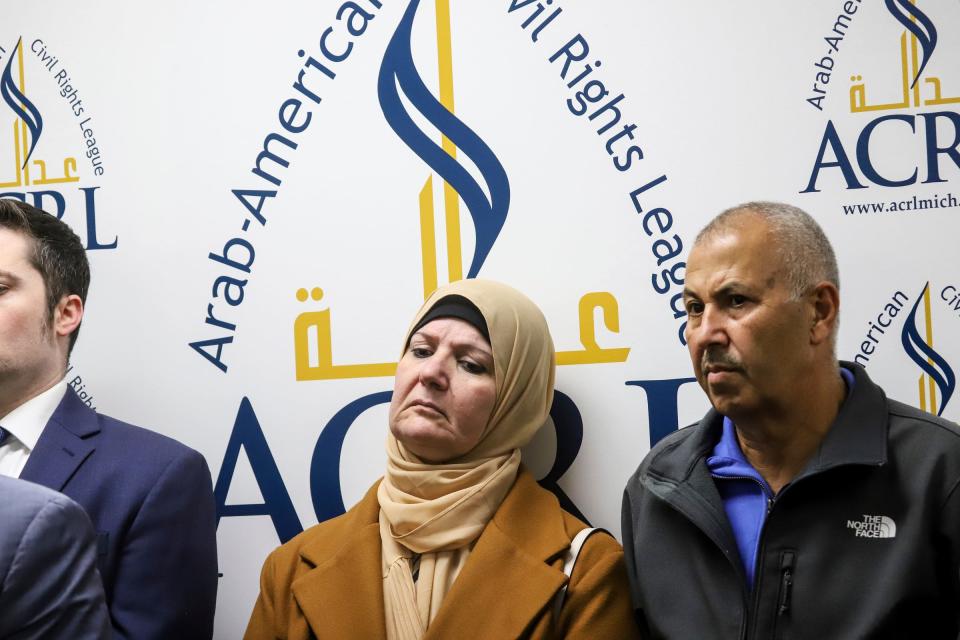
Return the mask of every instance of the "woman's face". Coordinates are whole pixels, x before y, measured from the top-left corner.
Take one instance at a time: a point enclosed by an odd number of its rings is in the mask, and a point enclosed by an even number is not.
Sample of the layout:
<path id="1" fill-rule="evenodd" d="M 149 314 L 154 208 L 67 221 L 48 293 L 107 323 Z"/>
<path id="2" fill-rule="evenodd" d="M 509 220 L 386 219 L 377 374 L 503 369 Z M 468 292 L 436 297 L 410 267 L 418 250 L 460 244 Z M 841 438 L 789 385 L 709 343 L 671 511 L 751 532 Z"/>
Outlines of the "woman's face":
<path id="1" fill-rule="evenodd" d="M 493 354 L 490 346 L 481 333 L 471 324 L 455 318 L 438 318 L 426 324 L 414 333 L 406 351 L 398 364 L 389 417 L 390 431 L 407 449 L 424 461 L 438 463 L 456 458 L 470 451 L 480 440 L 492 413 L 496 397 Z"/>

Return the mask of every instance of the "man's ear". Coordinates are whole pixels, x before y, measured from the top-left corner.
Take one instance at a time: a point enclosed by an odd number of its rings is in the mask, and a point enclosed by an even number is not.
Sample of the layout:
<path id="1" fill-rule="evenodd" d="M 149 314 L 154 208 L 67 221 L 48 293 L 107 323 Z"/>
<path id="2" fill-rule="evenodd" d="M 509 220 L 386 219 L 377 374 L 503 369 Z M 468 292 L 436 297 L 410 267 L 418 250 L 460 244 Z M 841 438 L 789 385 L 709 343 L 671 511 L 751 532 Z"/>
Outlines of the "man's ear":
<path id="1" fill-rule="evenodd" d="M 81 298 L 75 294 L 70 294 L 61 298 L 54 311 L 53 324 L 53 329 L 56 336 L 68 336 L 74 332 L 81 322 L 84 310 Z"/>
<path id="2" fill-rule="evenodd" d="M 838 287 L 829 282 L 821 282 L 812 289 L 810 296 L 813 312 L 811 331 L 810 336 L 811 344 L 815 345 L 830 341 L 836 330 L 840 303 Z"/>

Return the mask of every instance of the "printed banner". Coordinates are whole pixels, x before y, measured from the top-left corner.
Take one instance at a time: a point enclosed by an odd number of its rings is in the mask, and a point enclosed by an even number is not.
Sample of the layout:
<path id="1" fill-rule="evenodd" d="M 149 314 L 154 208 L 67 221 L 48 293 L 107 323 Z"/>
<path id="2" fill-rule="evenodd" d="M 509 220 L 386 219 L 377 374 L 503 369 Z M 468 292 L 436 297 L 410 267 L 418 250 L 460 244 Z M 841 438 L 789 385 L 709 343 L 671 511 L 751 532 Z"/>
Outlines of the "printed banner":
<path id="1" fill-rule="evenodd" d="M 204 453 L 214 475 L 219 521 L 218 638 L 240 638 L 257 593 L 260 567 L 269 550 L 317 522 L 338 515 L 359 499 L 384 470 L 387 408 L 404 331 L 425 296 L 444 283 L 475 276 L 505 281 L 526 293 L 546 312 L 558 351 L 557 393 L 549 422 L 524 453 L 524 461 L 567 509 L 617 533 L 622 487 L 653 442 L 702 416 L 709 404 L 694 380 L 684 341 L 683 282 L 686 256 L 697 231 L 718 211 L 747 200 L 784 200 L 813 214 L 835 245 L 840 263 L 842 305 L 838 356 L 862 364 L 891 396 L 956 422 L 960 415 L 955 385 L 960 364 L 960 284 L 954 235 L 960 228 L 960 40 L 949 27 L 960 21 L 960 5 L 939 0 L 854 0 L 811 3 L 628 2 L 363 0 L 284 4 L 178 2 L 150 9 L 114 1 L 89 6 L 57 1 L 19 6 L 0 30 L 0 197 L 22 199 L 60 217 L 77 231 L 89 251 L 94 281 L 67 379 L 87 405 L 178 439 Z M 884 525 L 868 522 L 856 530 L 881 532 Z"/>

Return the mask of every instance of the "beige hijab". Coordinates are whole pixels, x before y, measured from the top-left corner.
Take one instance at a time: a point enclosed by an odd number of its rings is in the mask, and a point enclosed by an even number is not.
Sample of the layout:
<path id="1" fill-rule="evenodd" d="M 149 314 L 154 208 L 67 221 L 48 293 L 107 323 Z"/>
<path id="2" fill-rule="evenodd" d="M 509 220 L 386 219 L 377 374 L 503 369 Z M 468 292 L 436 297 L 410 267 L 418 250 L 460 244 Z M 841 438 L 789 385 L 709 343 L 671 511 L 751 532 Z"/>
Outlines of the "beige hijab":
<path id="1" fill-rule="evenodd" d="M 443 600 L 466 561 L 475 542 L 513 485 L 520 461 L 520 447 L 529 442 L 546 419 L 552 403 L 555 371 L 554 349 L 545 318 L 535 304 L 518 291 L 497 282 L 472 279 L 459 281 L 437 289 L 425 302 L 411 324 L 404 341 L 404 350 L 417 323 L 442 297 L 459 294 L 474 303 L 486 321 L 493 353 L 497 400 L 480 442 L 467 454 L 441 464 L 423 463 L 390 434 L 387 441 L 388 467 L 378 491 L 387 633 L 388 640 L 419 640 L 436 615 Z M 411 555 L 420 553 L 418 582 L 412 581 Z"/>

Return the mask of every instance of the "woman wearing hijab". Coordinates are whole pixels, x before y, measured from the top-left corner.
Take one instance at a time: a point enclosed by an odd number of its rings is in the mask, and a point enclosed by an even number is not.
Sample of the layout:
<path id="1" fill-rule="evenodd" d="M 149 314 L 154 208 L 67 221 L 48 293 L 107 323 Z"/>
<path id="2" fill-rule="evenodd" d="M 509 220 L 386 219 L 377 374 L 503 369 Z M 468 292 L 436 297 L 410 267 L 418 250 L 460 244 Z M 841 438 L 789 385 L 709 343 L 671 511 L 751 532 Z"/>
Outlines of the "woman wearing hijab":
<path id="1" fill-rule="evenodd" d="M 555 638 L 628 639 L 637 637 L 619 543 L 603 532 L 587 537 L 568 578 L 563 569 L 574 538 L 587 525 L 563 510 L 552 493 L 542 489 L 520 463 L 520 451 L 545 421 L 552 403 L 555 365 L 553 344 L 543 315 L 530 300 L 512 288 L 490 281 L 462 280 L 436 290 L 425 303 L 411 325 L 397 369 L 389 416 L 387 471 L 358 504 L 343 515 L 314 526 L 274 551 L 264 564 L 259 595 L 245 636 L 246 640 L 316 638 L 377 640 Z"/>

